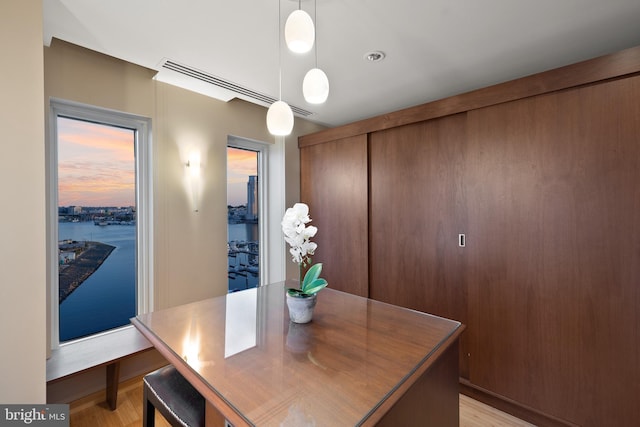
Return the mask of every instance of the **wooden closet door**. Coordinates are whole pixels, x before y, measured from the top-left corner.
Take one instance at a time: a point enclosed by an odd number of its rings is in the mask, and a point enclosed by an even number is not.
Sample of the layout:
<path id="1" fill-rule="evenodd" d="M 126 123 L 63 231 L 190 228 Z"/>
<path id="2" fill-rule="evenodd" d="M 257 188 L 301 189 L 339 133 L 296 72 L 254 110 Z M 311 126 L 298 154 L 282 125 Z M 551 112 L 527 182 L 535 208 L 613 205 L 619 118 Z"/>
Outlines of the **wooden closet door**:
<path id="1" fill-rule="evenodd" d="M 636 77 L 517 101 L 469 112 L 465 177 L 468 206 L 468 258 L 469 297 L 470 379 L 473 384 L 544 413 L 583 426 L 634 426 L 640 418 L 640 289 L 640 102 L 640 78 Z"/>
<path id="2" fill-rule="evenodd" d="M 458 234 L 465 233 L 466 213 L 463 179 L 465 136 L 465 115 L 461 114 L 372 133 L 370 139 L 370 298 L 457 320 L 466 324 L 466 302 L 464 248 L 458 247 Z M 465 353 L 465 338 L 461 342 L 461 354 Z M 463 362 L 460 373 L 466 377 L 466 368 Z"/>
<path id="3" fill-rule="evenodd" d="M 319 245 L 312 262 L 323 262 L 323 269 L 321 277 L 326 278 L 330 288 L 368 297 L 368 208 L 367 179 L 367 135 L 360 135 L 320 144 L 300 148 L 301 178 L 301 200 L 309 205 L 312 222 L 319 230 L 314 240 Z"/>

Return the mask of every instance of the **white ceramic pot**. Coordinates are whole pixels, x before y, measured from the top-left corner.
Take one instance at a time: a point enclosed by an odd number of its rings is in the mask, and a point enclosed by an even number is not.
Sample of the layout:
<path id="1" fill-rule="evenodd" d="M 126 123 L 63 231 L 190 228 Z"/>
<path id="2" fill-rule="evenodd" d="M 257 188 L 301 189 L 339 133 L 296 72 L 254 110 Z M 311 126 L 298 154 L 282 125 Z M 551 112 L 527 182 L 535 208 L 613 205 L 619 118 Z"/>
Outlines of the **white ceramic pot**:
<path id="1" fill-rule="evenodd" d="M 287 305 L 289 310 L 290 320 L 295 323 L 307 323 L 311 321 L 313 316 L 313 310 L 316 304 L 317 296 L 316 294 L 310 297 L 296 297 L 292 296 L 287 293 L 286 296 Z"/>

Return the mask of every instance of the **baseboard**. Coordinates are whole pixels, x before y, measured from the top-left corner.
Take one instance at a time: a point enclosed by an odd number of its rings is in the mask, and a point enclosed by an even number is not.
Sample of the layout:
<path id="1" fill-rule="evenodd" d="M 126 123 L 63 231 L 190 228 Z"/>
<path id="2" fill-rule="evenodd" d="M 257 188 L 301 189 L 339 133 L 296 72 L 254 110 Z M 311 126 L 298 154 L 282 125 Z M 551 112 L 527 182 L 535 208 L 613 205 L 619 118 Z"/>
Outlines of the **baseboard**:
<path id="1" fill-rule="evenodd" d="M 460 378 L 460 392 L 465 395 L 528 422 L 540 427 L 580 427 L 577 425 L 569 422 L 546 414 L 484 389 L 473 384 L 466 379 Z"/>

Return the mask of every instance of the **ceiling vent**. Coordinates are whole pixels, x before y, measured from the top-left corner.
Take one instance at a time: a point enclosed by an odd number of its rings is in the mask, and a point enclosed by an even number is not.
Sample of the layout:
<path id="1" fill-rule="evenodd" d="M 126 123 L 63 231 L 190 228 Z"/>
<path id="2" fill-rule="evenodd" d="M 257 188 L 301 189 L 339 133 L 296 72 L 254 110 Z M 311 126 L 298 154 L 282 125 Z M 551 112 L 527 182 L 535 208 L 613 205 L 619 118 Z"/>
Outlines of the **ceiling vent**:
<path id="1" fill-rule="evenodd" d="M 223 79 L 178 63 L 170 60 L 165 60 L 161 65 L 161 69 L 156 77 L 160 81 L 172 84 L 226 101 L 236 97 L 268 107 L 278 99 L 272 97 L 255 91 Z M 314 113 L 290 104 L 291 109 L 295 114 L 306 118 Z M 169 73 L 165 72 L 167 69 Z"/>

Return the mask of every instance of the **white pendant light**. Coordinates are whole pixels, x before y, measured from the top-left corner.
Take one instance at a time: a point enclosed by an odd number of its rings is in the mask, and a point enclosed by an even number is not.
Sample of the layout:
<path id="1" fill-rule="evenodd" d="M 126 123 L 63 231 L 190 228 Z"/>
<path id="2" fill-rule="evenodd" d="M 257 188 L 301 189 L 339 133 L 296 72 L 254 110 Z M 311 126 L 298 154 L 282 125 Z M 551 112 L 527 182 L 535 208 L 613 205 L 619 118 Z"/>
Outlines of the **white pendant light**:
<path id="1" fill-rule="evenodd" d="M 278 51 L 279 92 L 279 100 L 272 103 L 267 112 L 266 118 L 266 122 L 268 130 L 272 135 L 279 136 L 285 136 L 290 134 L 293 128 L 294 122 L 294 118 L 293 113 L 290 107 L 286 102 L 282 101 L 282 74 L 281 65 L 280 18 L 281 11 L 280 8 L 280 0 L 278 0 Z"/>
<path id="2" fill-rule="evenodd" d="M 329 82 L 325 73 L 320 68 L 313 68 L 306 73 L 303 82 L 303 94 L 306 101 L 312 104 L 319 104 L 323 103 L 327 100 L 329 92 Z"/>
<path id="3" fill-rule="evenodd" d="M 285 24 L 285 41 L 290 51 L 297 53 L 305 53 L 310 51 L 314 43 L 314 25 L 312 20 L 308 13 L 300 9 L 298 9 L 290 14 Z"/>
<path id="4" fill-rule="evenodd" d="M 306 101 L 312 104 L 319 104 L 323 103 L 327 100 L 329 92 L 329 83 L 326 73 L 317 67 L 317 42 L 316 40 L 315 49 L 315 61 L 316 67 L 307 72 L 303 80 L 303 94 Z M 314 3 L 314 7 L 317 26 L 317 0 Z"/>
<path id="5" fill-rule="evenodd" d="M 293 128 L 294 122 L 294 118 L 293 113 L 290 107 L 286 102 L 280 100 L 273 103 L 268 109 L 266 119 L 268 130 L 272 135 L 281 136 L 285 136 L 290 134 Z"/>

